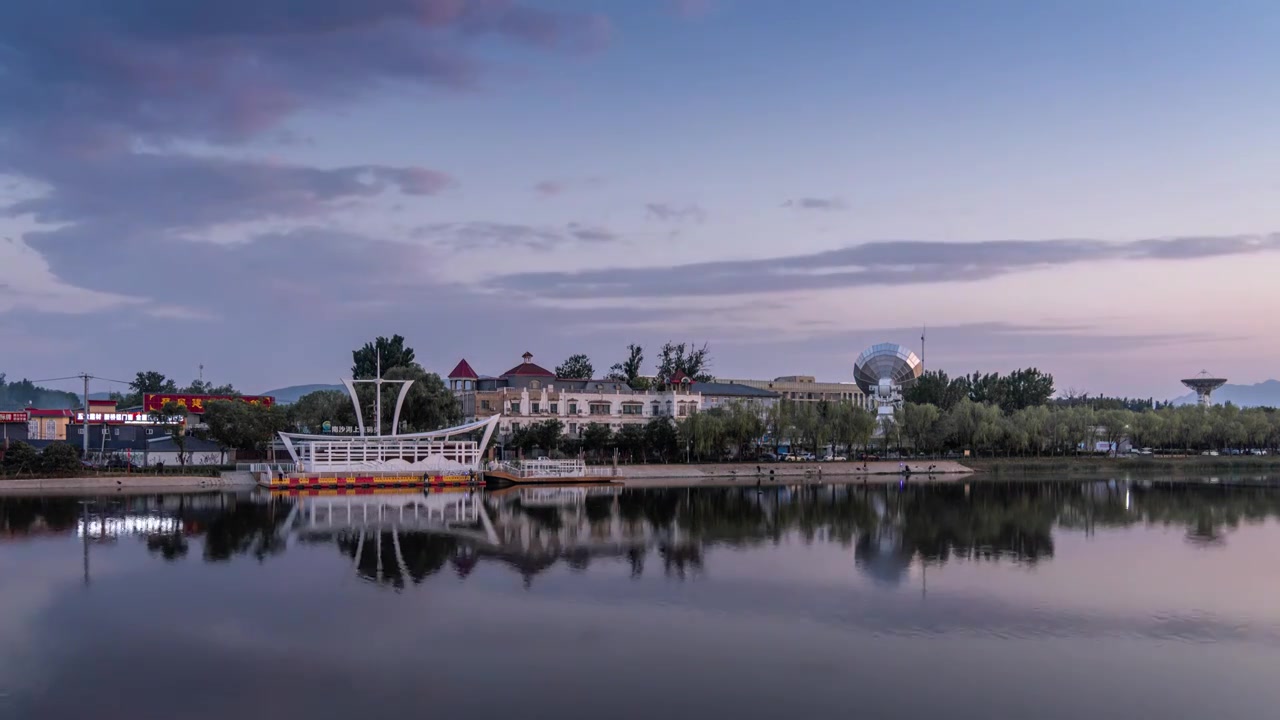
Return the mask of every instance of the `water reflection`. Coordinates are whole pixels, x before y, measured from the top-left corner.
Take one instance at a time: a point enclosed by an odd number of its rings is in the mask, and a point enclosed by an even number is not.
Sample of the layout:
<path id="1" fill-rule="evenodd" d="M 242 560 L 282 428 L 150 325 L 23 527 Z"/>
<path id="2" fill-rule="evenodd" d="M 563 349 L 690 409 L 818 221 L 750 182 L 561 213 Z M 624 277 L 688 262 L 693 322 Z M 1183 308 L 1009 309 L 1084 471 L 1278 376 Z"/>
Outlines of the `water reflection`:
<path id="1" fill-rule="evenodd" d="M 857 486 L 849 485 L 659 489 L 581 488 L 517 488 L 494 492 L 462 491 L 355 496 L 277 497 L 261 493 L 115 497 L 85 501 L 74 498 L 0 498 L 0 542 L 16 542 L 47 535 L 74 535 L 84 541 L 87 579 L 90 546 L 140 540 L 151 554 L 168 562 L 187 558 L 196 539 L 205 562 L 223 562 L 242 555 L 262 562 L 286 552 L 291 543 L 334 547 L 360 579 L 399 591 L 444 571 L 466 579 L 480 563 L 493 563 L 519 573 L 527 585 L 556 565 L 584 571 L 598 558 L 622 559 L 638 579 L 656 563 L 664 574 L 681 580 L 703 573 L 707 548 L 761 546 L 790 538 L 851 548 L 855 568 L 878 584 L 900 585 L 914 562 L 940 565 L 955 559 L 1032 564 L 1053 560 L 1055 532 L 1093 533 L 1098 529 L 1145 525 L 1181 528 L 1189 544 L 1204 548 L 1222 547 L 1240 525 L 1280 516 L 1280 492 L 1267 489 L 1167 483 L 1106 481 L 1085 483 L 988 483 L 906 486 Z"/>

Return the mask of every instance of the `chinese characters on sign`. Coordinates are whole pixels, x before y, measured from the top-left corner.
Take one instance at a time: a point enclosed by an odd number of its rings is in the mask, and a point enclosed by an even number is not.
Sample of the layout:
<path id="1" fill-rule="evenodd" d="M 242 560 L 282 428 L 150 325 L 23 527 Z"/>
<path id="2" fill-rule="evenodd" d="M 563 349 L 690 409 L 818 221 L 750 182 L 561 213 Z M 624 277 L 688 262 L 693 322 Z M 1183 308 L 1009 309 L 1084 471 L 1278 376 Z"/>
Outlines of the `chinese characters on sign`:
<path id="1" fill-rule="evenodd" d="M 205 410 L 208 404 L 217 401 L 240 401 L 268 407 L 274 405 L 274 396 L 220 396 L 176 394 L 145 394 L 144 399 L 144 409 L 148 412 L 160 410 L 166 403 L 173 402 L 183 406 L 191 413 L 202 414 Z"/>
<path id="2" fill-rule="evenodd" d="M 29 419 L 28 413 L 25 411 L 20 411 L 18 412 L 0 412 L 0 423 L 26 423 Z"/>

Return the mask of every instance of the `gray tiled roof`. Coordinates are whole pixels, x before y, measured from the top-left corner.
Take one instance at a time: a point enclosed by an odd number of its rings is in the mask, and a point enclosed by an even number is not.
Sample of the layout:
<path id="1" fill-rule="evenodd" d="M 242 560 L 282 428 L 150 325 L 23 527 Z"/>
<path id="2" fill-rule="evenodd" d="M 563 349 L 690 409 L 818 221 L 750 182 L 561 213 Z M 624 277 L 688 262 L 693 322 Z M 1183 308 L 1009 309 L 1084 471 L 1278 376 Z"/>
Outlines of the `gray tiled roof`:
<path id="1" fill-rule="evenodd" d="M 735 383 L 705 382 L 693 382 L 690 391 L 700 393 L 705 396 L 726 396 L 763 399 L 780 397 L 779 393 L 763 389 Z"/>

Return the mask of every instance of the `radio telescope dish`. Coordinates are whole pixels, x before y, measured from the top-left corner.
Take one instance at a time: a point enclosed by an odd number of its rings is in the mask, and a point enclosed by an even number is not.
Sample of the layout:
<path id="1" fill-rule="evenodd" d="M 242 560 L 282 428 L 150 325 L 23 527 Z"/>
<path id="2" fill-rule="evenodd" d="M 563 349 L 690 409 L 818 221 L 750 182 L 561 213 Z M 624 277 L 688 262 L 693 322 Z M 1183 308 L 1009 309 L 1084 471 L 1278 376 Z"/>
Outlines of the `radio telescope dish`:
<path id="1" fill-rule="evenodd" d="M 855 382 L 868 397 L 874 397 L 879 415 L 891 415 L 902 400 L 902 390 L 914 382 L 923 373 L 923 366 L 918 356 L 908 348 L 894 343 L 880 343 L 868 348 L 855 360 L 854 371 Z"/>
<path id="2" fill-rule="evenodd" d="M 1207 371 L 1203 371 L 1195 377 L 1181 380 L 1182 384 L 1196 392 L 1198 399 L 1198 405 L 1207 406 L 1211 404 L 1211 393 L 1227 383 L 1227 379 L 1211 376 Z"/>

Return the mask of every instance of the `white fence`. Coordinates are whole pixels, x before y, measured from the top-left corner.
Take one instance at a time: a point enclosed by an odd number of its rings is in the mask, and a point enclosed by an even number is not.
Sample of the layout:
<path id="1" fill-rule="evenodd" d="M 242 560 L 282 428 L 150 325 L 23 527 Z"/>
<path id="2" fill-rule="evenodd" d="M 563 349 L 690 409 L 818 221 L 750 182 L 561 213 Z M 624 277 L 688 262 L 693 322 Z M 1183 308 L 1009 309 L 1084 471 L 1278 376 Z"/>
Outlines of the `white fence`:
<path id="1" fill-rule="evenodd" d="M 519 463 L 502 463 L 502 469 L 522 478 L 551 477 L 583 477 L 586 473 L 585 463 L 579 459 L 552 460 L 548 459 L 539 459 L 537 460 L 526 460 Z"/>

